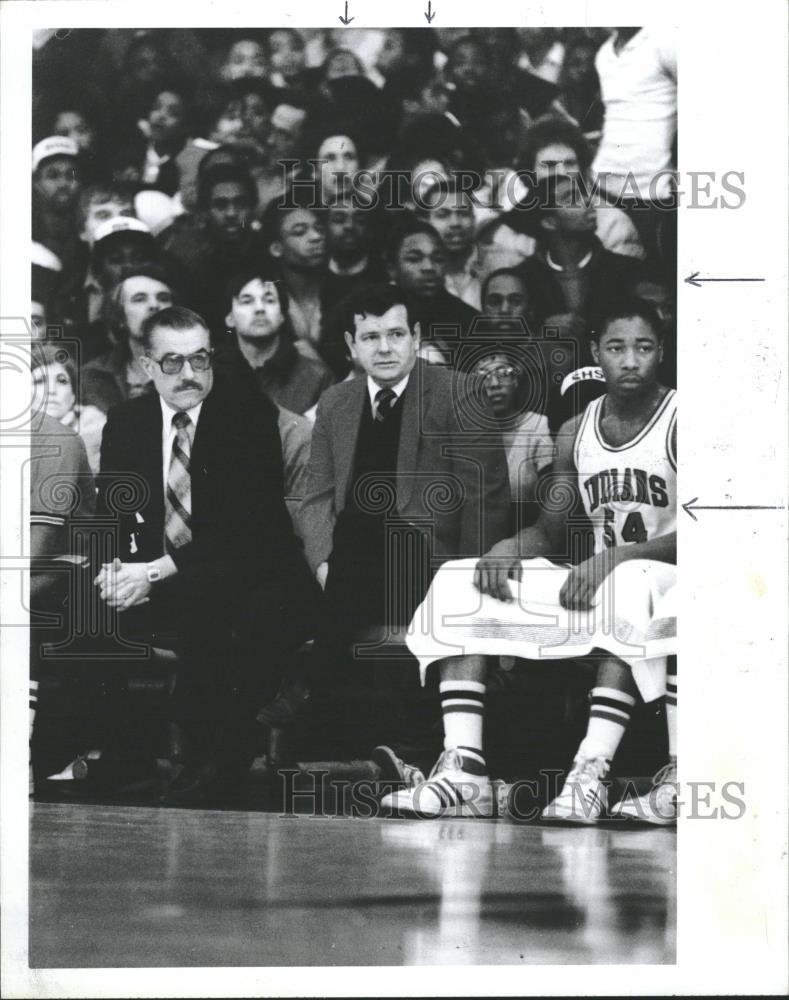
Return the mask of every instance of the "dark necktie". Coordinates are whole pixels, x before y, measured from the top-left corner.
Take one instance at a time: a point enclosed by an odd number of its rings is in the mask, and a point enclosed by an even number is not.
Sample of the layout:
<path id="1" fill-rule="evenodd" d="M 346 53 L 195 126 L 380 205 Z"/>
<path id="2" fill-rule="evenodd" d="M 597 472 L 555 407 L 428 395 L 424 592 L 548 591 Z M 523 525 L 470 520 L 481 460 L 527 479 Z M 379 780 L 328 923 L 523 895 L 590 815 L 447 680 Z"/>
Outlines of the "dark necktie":
<path id="1" fill-rule="evenodd" d="M 376 404 L 376 411 L 375 418 L 377 422 L 384 422 L 397 399 L 397 395 L 392 388 L 382 388 L 376 394 L 375 400 Z"/>
<path id="2" fill-rule="evenodd" d="M 168 553 L 190 542 L 192 538 L 191 529 L 191 487 L 190 466 L 192 421 L 186 412 L 180 412 L 173 415 L 172 426 L 176 428 L 176 435 L 173 444 L 168 473 L 165 503 L 165 545 Z"/>

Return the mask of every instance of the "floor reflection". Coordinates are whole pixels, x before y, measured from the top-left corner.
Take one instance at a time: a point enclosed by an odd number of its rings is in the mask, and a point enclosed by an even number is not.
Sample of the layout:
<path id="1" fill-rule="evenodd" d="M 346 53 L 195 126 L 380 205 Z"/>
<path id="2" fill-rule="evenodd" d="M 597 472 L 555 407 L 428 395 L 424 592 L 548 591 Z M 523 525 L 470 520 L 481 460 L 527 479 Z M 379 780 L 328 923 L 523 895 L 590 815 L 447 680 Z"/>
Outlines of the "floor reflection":
<path id="1" fill-rule="evenodd" d="M 666 963 L 674 960 L 676 838 L 673 831 L 602 828 L 551 828 L 505 821 L 419 821 L 301 817 L 287 819 L 264 813 L 206 812 L 36 803 L 31 832 L 31 966 L 82 967 L 335 965 Z"/>
<path id="2" fill-rule="evenodd" d="M 444 821 L 433 824 L 394 824 L 381 830 L 382 843 L 393 851 L 409 851 L 440 897 L 435 913 L 417 927 L 405 931 L 404 961 L 408 964 L 483 964 L 499 962 L 655 963 L 674 962 L 675 908 L 675 838 L 666 831 L 612 830 L 596 828 L 517 827 L 512 824 Z M 530 830 L 525 844 L 523 832 Z"/>

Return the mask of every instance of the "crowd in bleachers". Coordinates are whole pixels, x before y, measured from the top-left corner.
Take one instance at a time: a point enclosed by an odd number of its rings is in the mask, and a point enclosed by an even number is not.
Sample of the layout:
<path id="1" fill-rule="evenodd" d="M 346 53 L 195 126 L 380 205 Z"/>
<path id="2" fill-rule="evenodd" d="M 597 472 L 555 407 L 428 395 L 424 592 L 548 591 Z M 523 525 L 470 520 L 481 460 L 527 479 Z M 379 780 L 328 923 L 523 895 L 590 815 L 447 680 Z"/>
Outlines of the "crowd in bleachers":
<path id="1" fill-rule="evenodd" d="M 552 470 L 555 432 L 605 388 L 589 352 L 589 336 L 623 296 L 652 305 L 663 327 L 662 384 L 675 386 L 675 224 L 669 175 L 676 162 L 676 68 L 671 44 L 649 29 L 274 29 L 120 29 L 38 33 L 33 41 L 32 312 L 34 389 L 47 415 L 80 435 L 96 482 L 108 471 L 101 435 L 120 404 L 160 391 L 147 356 L 153 315 L 180 306 L 202 318 L 209 333 L 212 367 L 243 399 L 263 396 L 274 404 L 284 470 L 284 494 L 296 537 L 304 535 L 298 507 L 309 486 L 311 435 L 322 396 L 329 388 L 363 373 L 349 346 L 348 306 L 370 286 L 392 286 L 421 331 L 422 362 L 471 375 L 502 434 L 512 500 L 511 528 L 537 520 L 541 479 Z M 311 679 L 290 684 L 302 697 Z M 315 637 L 298 629 L 299 643 Z"/>

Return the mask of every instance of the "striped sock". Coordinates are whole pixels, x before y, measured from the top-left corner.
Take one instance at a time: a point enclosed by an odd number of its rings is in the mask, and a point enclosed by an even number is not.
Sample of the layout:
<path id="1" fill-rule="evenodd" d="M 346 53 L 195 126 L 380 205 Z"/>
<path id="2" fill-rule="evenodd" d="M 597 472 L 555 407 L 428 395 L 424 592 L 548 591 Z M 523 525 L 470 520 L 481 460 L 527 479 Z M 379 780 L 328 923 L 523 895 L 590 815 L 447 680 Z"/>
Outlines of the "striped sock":
<path id="1" fill-rule="evenodd" d="M 614 688 L 596 687 L 590 693 L 590 716 L 586 735 L 579 749 L 588 757 L 602 757 L 611 762 L 615 754 L 630 718 L 636 700 L 631 696 Z"/>
<path id="2" fill-rule="evenodd" d="M 439 685 L 444 727 L 444 749 L 457 749 L 461 754 L 464 770 L 471 774 L 482 776 L 487 775 L 487 767 L 483 751 L 482 737 L 483 729 L 485 685 L 477 681 L 442 681 Z"/>
<path id="3" fill-rule="evenodd" d="M 669 755 L 676 760 L 677 753 L 677 671 L 676 658 L 669 659 L 669 668 L 666 679 L 665 711 L 666 715 Z"/>
<path id="4" fill-rule="evenodd" d="M 38 681 L 30 679 L 29 688 L 29 741 L 32 741 L 37 705 L 38 697 Z"/>

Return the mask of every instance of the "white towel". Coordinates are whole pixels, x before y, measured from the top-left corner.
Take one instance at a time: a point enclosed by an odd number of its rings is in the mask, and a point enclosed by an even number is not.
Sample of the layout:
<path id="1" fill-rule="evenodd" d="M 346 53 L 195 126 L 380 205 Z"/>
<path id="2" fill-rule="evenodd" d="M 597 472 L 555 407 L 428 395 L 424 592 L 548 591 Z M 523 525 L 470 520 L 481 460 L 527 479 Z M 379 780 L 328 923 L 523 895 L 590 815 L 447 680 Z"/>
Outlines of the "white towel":
<path id="1" fill-rule="evenodd" d="M 595 595 L 595 605 L 591 611 L 569 611 L 561 607 L 558 596 L 570 570 L 541 558 L 523 561 L 522 581 L 509 581 L 514 600 L 509 604 L 479 593 L 472 584 L 476 559 L 449 562 L 439 570 L 422 605 L 417 610 L 409 628 L 406 641 L 410 651 L 419 660 L 422 683 L 429 663 L 449 656 L 479 654 L 510 656 L 539 660 L 585 656 L 595 649 L 607 650 L 628 663 L 645 702 L 665 693 L 665 656 L 675 651 L 676 629 L 659 628 L 660 645 L 654 647 L 651 641 L 660 601 L 676 583 L 676 566 L 651 560 L 631 560 L 620 565 L 603 583 Z"/>

